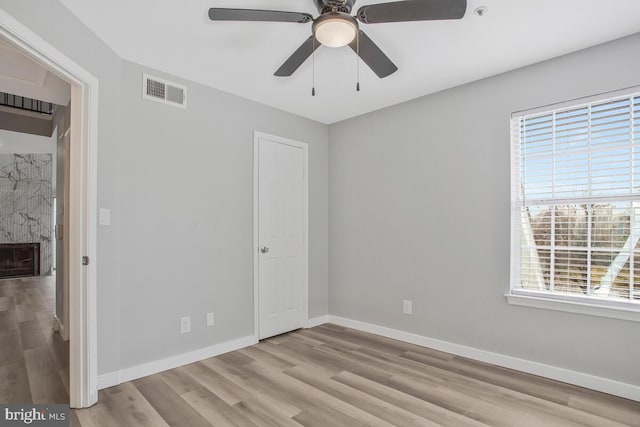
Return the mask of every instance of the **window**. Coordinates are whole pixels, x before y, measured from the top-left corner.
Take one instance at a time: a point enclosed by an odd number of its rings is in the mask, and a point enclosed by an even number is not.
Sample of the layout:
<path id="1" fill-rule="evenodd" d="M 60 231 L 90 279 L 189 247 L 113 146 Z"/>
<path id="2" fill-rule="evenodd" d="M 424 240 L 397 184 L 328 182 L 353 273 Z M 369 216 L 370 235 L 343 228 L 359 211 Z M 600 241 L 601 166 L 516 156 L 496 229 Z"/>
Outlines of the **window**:
<path id="1" fill-rule="evenodd" d="M 511 296 L 523 296 L 552 301 L 564 301 L 640 312 L 640 93 L 629 95 L 618 95 L 534 112 L 513 115 L 511 124 L 512 196 Z"/>

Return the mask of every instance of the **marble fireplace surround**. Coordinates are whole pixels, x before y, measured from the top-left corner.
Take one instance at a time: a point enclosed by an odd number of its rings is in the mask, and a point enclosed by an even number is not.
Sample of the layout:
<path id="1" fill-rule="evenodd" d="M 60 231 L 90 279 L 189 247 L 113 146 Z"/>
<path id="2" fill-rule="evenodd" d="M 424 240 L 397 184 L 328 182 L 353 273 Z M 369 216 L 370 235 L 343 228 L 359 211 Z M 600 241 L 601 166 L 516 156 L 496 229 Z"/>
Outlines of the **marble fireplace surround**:
<path id="1" fill-rule="evenodd" d="M 50 274 L 52 270 L 52 252 L 53 192 L 52 188 L 53 170 L 53 159 L 51 153 L 15 153 L 7 154 L 3 152 L 0 156 L 0 244 L 7 243 L 40 243 L 40 263 L 38 271 L 42 274 Z"/>

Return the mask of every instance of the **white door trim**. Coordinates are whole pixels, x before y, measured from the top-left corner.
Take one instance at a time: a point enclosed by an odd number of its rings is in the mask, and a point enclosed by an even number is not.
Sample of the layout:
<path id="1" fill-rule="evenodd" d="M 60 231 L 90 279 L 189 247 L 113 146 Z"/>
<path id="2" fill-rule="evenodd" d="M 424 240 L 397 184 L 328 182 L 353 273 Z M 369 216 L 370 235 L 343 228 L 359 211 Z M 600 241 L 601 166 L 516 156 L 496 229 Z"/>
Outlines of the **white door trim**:
<path id="1" fill-rule="evenodd" d="M 258 210 L 259 202 L 259 141 L 263 138 L 271 141 L 296 147 L 303 150 L 304 165 L 303 190 L 303 222 L 303 255 L 304 263 L 303 268 L 305 281 L 303 285 L 303 309 L 305 318 L 308 319 L 309 315 L 309 201 L 308 144 L 290 139 L 272 135 L 254 130 L 254 181 L 253 194 L 254 198 L 253 203 L 253 269 L 254 299 L 254 335 L 256 340 L 259 340 L 259 325 L 260 321 L 259 310 L 259 214 Z"/>
<path id="2" fill-rule="evenodd" d="M 98 79 L 74 62 L 6 12 L 0 8 L 0 36 L 71 85 L 71 144 L 70 208 L 69 215 L 70 229 L 67 234 L 70 238 L 68 266 L 69 275 L 70 345 L 70 406 L 77 408 L 90 406 L 97 402 L 97 379 L 96 258 L 97 155 L 98 123 Z M 82 266 L 82 256 L 89 256 L 90 262 L 88 266 Z"/>

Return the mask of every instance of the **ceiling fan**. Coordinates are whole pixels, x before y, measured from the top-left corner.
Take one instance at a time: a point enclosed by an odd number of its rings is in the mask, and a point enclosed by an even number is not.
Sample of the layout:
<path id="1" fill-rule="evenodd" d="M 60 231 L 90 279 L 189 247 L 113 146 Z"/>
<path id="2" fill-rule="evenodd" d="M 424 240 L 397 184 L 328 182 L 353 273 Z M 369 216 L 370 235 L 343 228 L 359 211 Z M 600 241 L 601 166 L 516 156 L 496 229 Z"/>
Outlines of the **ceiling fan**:
<path id="1" fill-rule="evenodd" d="M 215 8 L 209 8 L 209 18 L 213 21 L 258 21 L 304 23 L 312 22 L 312 34 L 282 65 L 273 75 L 278 76 L 291 76 L 321 44 L 330 47 L 342 47 L 348 45 L 381 79 L 397 71 L 397 67 L 385 54 L 359 27 L 359 23 L 369 24 L 413 21 L 461 19 L 465 14 L 468 0 L 408 0 L 367 5 L 360 7 L 355 16 L 350 15 L 356 0 L 313 0 L 321 14 L 316 18 L 307 13 L 266 10 Z"/>

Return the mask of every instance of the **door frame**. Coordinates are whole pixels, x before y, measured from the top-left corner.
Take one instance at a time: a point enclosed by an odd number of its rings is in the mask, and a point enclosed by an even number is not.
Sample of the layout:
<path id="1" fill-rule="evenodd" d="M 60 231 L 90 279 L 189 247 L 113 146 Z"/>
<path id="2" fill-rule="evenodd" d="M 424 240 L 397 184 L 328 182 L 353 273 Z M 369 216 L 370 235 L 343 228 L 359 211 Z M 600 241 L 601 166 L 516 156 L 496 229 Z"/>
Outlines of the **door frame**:
<path id="1" fill-rule="evenodd" d="M 308 144 L 306 143 L 257 131 L 254 131 L 254 176 L 253 197 L 253 249 L 254 315 L 254 335 L 256 342 L 260 339 L 259 328 L 260 324 L 259 305 L 260 300 L 259 295 L 259 176 L 259 144 L 261 139 L 266 139 L 270 141 L 303 149 L 303 254 L 303 273 L 304 278 L 303 289 L 303 310 L 306 323 L 308 322 L 309 312 L 309 193 L 309 172 Z M 304 323 L 302 327 L 307 326 Z"/>
<path id="2" fill-rule="evenodd" d="M 69 229 L 64 231 L 69 237 L 69 255 L 66 266 L 69 273 L 69 284 L 70 386 L 70 406 L 75 408 L 88 407 L 97 402 L 97 324 L 96 277 L 97 253 L 96 247 L 97 229 L 96 219 L 97 207 L 97 152 L 98 130 L 98 79 L 6 12 L 0 8 L 0 36 L 27 56 L 70 84 L 71 88 L 71 102 L 70 137 Z M 83 266 L 83 256 L 89 256 L 89 265 Z"/>

